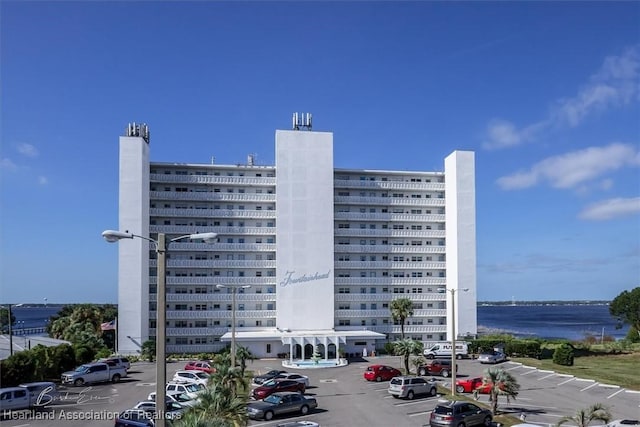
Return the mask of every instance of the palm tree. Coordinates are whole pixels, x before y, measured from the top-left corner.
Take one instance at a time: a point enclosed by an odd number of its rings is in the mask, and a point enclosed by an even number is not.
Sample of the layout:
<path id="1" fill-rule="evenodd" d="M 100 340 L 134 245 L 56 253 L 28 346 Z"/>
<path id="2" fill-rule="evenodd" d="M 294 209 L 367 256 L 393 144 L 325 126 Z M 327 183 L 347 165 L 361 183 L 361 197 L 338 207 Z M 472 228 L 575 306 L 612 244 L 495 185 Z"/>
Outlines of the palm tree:
<path id="1" fill-rule="evenodd" d="M 421 342 L 415 341 L 411 339 L 403 339 L 393 343 L 394 347 L 394 353 L 399 356 L 403 357 L 405 372 L 410 375 L 409 360 L 410 356 L 415 355 L 421 355 L 423 351 L 423 345 Z"/>
<path id="2" fill-rule="evenodd" d="M 184 427 L 244 427 L 248 425 L 248 418 L 246 408 L 246 398 L 236 394 L 234 389 L 215 382 L 204 391 L 199 394 L 198 400 L 198 404 L 188 411 L 185 422 Z M 178 425 L 183 427 L 182 420 Z"/>
<path id="3" fill-rule="evenodd" d="M 225 361 L 216 365 L 216 370 L 211 375 L 209 382 L 209 386 L 219 386 L 231 390 L 236 396 L 239 386 L 244 390 L 248 390 L 248 382 L 238 368 L 232 368 L 229 360 L 225 360 Z"/>
<path id="4" fill-rule="evenodd" d="M 408 298 L 397 298 L 399 299 L 392 300 L 390 306 L 391 315 L 393 320 L 399 322 L 401 326 L 401 339 L 404 340 L 405 338 L 404 328 L 405 320 L 413 315 L 413 305 L 412 301 Z"/>
<path id="5" fill-rule="evenodd" d="M 560 419 L 555 425 L 558 427 L 567 422 L 571 422 L 575 424 L 579 427 L 586 427 L 593 421 L 602 421 L 605 425 L 611 420 L 612 416 L 608 408 L 599 402 L 585 409 L 578 410 L 574 416 L 566 416 Z"/>
<path id="6" fill-rule="evenodd" d="M 520 386 L 514 376 L 509 372 L 501 368 L 488 368 L 485 372 L 483 379 L 483 385 L 490 385 L 489 397 L 492 404 L 492 413 L 497 415 L 498 405 L 498 397 L 502 395 L 506 396 L 508 404 L 511 398 L 515 400 L 519 392 Z"/>
<path id="7" fill-rule="evenodd" d="M 238 346 L 236 350 L 236 360 L 238 360 L 240 365 L 241 373 L 242 377 L 244 377 L 245 371 L 247 366 L 246 363 L 247 359 L 252 361 L 256 359 L 256 358 L 250 351 L 247 347 Z"/>

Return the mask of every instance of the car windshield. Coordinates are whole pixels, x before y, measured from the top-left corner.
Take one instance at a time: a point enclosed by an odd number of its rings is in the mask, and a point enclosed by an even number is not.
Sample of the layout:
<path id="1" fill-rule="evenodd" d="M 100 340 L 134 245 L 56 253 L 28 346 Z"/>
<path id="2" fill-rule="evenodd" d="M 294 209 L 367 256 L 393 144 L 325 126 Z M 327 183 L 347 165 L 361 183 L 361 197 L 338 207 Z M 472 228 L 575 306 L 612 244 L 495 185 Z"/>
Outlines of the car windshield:
<path id="1" fill-rule="evenodd" d="M 277 382 L 273 380 L 270 380 L 263 383 L 264 388 L 265 387 L 275 387 L 277 383 Z"/>
<path id="2" fill-rule="evenodd" d="M 403 382 L 402 379 L 398 378 L 392 378 L 390 382 L 390 384 L 397 385 L 402 385 Z"/>
<path id="3" fill-rule="evenodd" d="M 275 395 L 271 395 L 269 396 L 262 401 L 273 404 L 279 404 L 281 400 L 281 399 L 279 396 Z"/>
<path id="4" fill-rule="evenodd" d="M 197 372 L 196 375 L 197 376 L 202 379 L 208 379 L 209 377 L 209 375 L 203 372 Z"/>
<path id="5" fill-rule="evenodd" d="M 78 372 L 83 372 L 87 370 L 89 368 L 87 367 L 88 366 L 82 365 L 78 367 L 73 371 Z"/>

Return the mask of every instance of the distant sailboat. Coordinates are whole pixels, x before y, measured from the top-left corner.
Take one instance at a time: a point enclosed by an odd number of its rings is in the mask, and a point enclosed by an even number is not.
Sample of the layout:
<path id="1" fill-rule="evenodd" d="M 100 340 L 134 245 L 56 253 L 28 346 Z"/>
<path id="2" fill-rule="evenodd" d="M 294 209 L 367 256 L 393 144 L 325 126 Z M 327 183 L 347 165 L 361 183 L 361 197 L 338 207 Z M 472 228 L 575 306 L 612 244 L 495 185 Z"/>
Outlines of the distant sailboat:
<path id="1" fill-rule="evenodd" d="M 512 296 L 512 301 L 511 306 L 516 306 L 516 303 L 515 298 L 516 297 Z"/>

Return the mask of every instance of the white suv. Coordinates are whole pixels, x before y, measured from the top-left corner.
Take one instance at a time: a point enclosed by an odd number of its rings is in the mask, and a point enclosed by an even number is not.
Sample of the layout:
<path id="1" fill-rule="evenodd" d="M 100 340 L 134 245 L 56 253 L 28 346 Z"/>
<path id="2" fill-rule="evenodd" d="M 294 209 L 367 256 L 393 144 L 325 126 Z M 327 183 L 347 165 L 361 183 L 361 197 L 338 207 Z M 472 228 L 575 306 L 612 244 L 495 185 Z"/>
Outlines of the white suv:
<path id="1" fill-rule="evenodd" d="M 424 395 L 435 396 L 437 393 L 437 386 L 435 381 L 428 381 L 421 377 L 403 376 L 405 377 L 395 377 L 390 380 L 388 391 L 394 398 L 405 398 L 412 400 L 417 395 Z"/>

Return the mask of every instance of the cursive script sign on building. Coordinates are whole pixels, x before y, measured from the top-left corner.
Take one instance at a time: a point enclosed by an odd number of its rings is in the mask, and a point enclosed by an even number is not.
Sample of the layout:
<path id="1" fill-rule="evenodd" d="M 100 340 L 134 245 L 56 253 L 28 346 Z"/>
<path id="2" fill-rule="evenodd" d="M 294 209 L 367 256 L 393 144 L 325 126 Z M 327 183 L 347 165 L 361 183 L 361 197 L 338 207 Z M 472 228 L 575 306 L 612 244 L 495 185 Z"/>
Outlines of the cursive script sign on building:
<path id="1" fill-rule="evenodd" d="M 285 287 L 291 285 L 318 280 L 325 279 L 329 278 L 331 270 L 326 273 L 322 273 L 316 272 L 311 275 L 307 275 L 306 273 L 301 276 L 294 277 L 295 271 L 286 271 L 284 278 L 280 283 L 280 287 Z"/>

